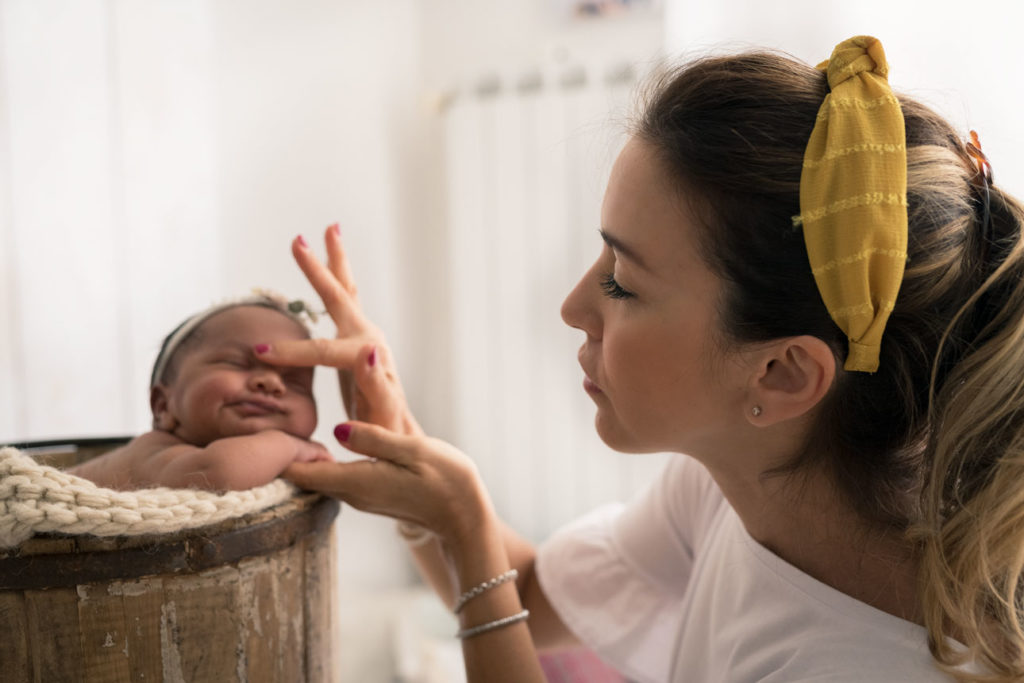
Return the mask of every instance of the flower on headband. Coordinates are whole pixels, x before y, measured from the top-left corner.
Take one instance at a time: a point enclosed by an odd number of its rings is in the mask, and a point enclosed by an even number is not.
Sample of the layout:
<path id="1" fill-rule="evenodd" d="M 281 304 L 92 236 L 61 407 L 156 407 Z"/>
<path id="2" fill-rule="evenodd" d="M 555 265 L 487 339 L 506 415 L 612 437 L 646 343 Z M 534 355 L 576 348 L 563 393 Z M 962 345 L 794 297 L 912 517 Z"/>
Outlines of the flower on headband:
<path id="1" fill-rule="evenodd" d="M 295 299 L 287 303 L 287 307 L 289 311 L 298 316 L 305 313 L 313 324 L 318 323 L 319 314 L 311 308 L 309 304 L 303 300 Z"/>
<path id="2" fill-rule="evenodd" d="M 326 311 L 315 311 L 306 301 L 299 299 L 289 300 L 282 295 L 274 291 L 261 288 L 253 288 L 252 292 L 256 295 L 267 299 L 296 316 L 301 318 L 304 313 L 312 324 L 316 324 L 319 320 L 319 316 L 326 313 Z"/>

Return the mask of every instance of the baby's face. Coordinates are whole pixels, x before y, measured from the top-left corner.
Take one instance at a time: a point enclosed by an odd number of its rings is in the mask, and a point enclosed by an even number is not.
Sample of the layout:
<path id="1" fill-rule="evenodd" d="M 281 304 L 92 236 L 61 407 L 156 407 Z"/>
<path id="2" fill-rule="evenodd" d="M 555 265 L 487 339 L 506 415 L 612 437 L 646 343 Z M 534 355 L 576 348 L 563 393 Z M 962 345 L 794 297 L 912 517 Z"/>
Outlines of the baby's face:
<path id="1" fill-rule="evenodd" d="M 316 407 L 312 394 L 313 369 L 271 366 L 257 361 L 253 349 L 256 344 L 308 338 L 301 326 L 284 314 L 269 308 L 257 306 L 240 306 L 218 313 L 202 323 L 195 346 L 187 349 L 170 386 L 166 387 L 167 409 L 179 424 L 174 433 L 189 443 L 204 446 L 216 439 L 277 429 L 301 438 L 309 438 L 317 423 Z"/>

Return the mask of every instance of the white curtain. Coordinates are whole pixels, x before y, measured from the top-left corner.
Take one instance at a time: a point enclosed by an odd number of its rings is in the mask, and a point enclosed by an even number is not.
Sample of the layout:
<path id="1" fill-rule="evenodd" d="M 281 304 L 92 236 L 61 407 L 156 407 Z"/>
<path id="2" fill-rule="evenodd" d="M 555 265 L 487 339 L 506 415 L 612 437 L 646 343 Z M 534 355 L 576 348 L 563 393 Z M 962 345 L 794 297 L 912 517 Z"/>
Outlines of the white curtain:
<path id="1" fill-rule="evenodd" d="M 0 193 L 3 277 L 0 281 L 0 439 L 127 433 L 145 428 L 147 413 L 146 370 L 163 329 L 176 317 L 223 290 L 222 250 L 214 192 L 212 41 L 207 7 L 201 1 L 138 5 L 91 0 L 71 4 L 8 0 L 0 4 L 2 47 L 0 54 Z"/>
<path id="2" fill-rule="evenodd" d="M 610 166 L 624 139 L 622 119 L 631 101 L 634 79 L 583 67 L 563 72 L 528 74 L 460 92 L 445 116 L 446 156 L 449 201 L 454 374 L 453 386 L 455 441 L 476 459 L 500 513 L 517 529 L 538 542 L 558 526 L 606 501 L 629 499 L 651 479 L 663 462 L 663 457 L 618 455 L 603 445 L 593 429 L 594 406 L 581 390 L 582 374 L 575 357 L 584 333 L 568 328 L 558 316 L 561 302 L 599 253 L 600 203 Z"/>
<path id="3" fill-rule="evenodd" d="M 160 340 L 181 318 L 214 302 L 266 287 L 310 299 L 310 290 L 289 258 L 288 243 L 300 231 L 316 246 L 326 225 L 341 221 L 367 306 L 386 329 L 399 336 L 395 192 L 392 123 L 381 112 L 414 100 L 416 10 L 411 1 L 378 8 L 364 3 L 306 2 L 300 12 L 288 3 L 266 0 L 242 3 L 206 0 L 40 2 L 0 1 L 0 153 L 0 243 L 3 272 L 0 289 L 0 440 L 139 433 L 149 424 L 146 380 Z M 322 433 L 326 438 L 341 412 L 335 390 L 324 389 Z M 399 38 L 385 49 L 375 38 L 383 34 Z"/>

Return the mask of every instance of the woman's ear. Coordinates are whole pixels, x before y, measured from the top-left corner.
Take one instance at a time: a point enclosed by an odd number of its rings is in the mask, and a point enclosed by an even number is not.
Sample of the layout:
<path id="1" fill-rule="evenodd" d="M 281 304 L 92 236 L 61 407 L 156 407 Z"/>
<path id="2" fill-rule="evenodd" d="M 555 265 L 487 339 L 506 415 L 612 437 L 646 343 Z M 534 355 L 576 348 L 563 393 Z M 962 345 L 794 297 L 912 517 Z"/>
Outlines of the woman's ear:
<path id="1" fill-rule="evenodd" d="M 801 417 L 813 409 L 827 394 L 834 380 L 836 371 L 836 360 L 831 348 L 821 339 L 807 334 L 785 339 L 764 348 L 751 380 L 750 393 L 750 404 L 747 408 L 748 421 L 757 426 L 768 426 L 780 422 Z"/>
<path id="2" fill-rule="evenodd" d="M 169 409 L 168 392 L 167 388 L 162 385 L 157 385 L 151 388 L 150 395 L 150 402 L 153 419 L 152 426 L 154 430 L 169 432 L 173 432 L 179 424 Z"/>

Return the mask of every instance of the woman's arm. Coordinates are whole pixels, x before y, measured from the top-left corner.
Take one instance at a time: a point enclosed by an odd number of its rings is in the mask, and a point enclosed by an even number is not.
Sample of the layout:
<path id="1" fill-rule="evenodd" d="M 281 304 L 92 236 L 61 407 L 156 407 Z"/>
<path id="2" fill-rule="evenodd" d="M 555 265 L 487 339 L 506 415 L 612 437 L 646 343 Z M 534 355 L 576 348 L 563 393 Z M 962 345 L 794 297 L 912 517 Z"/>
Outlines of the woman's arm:
<path id="1" fill-rule="evenodd" d="M 498 531 L 509 565 L 518 571 L 516 585 L 522 605 L 530 611 L 529 628 L 535 647 L 540 650 L 558 649 L 579 646 L 580 642 L 562 621 L 551 605 L 538 580 L 534 567 L 536 552 L 532 544 L 503 522 L 497 519 Z M 449 609 L 455 604 L 455 578 L 443 545 L 435 535 L 425 544 L 417 539 L 410 543 L 410 550 L 420 574 Z"/>
<path id="2" fill-rule="evenodd" d="M 283 475 L 302 487 L 328 493 L 361 510 L 410 522 L 430 531 L 439 538 L 434 544 L 443 551 L 429 561 L 428 580 L 437 580 L 442 586 L 450 576 L 448 597 L 465 592 L 508 571 L 511 567 L 503 529 L 475 466 L 467 456 L 443 441 L 426 437 L 397 434 L 379 426 L 351 421 L 335 432 L 347 449 L 372 459 L 332 463 L 294 463 Z M 469 682 L 544 682 L 543 677 L 526 620 L 463 639 L 463 651 Z M 469 600 L 458 614 L 461 629 L 470 629 L 520 614 L 524 606 L 514 585 L 509 581 Z"/>

